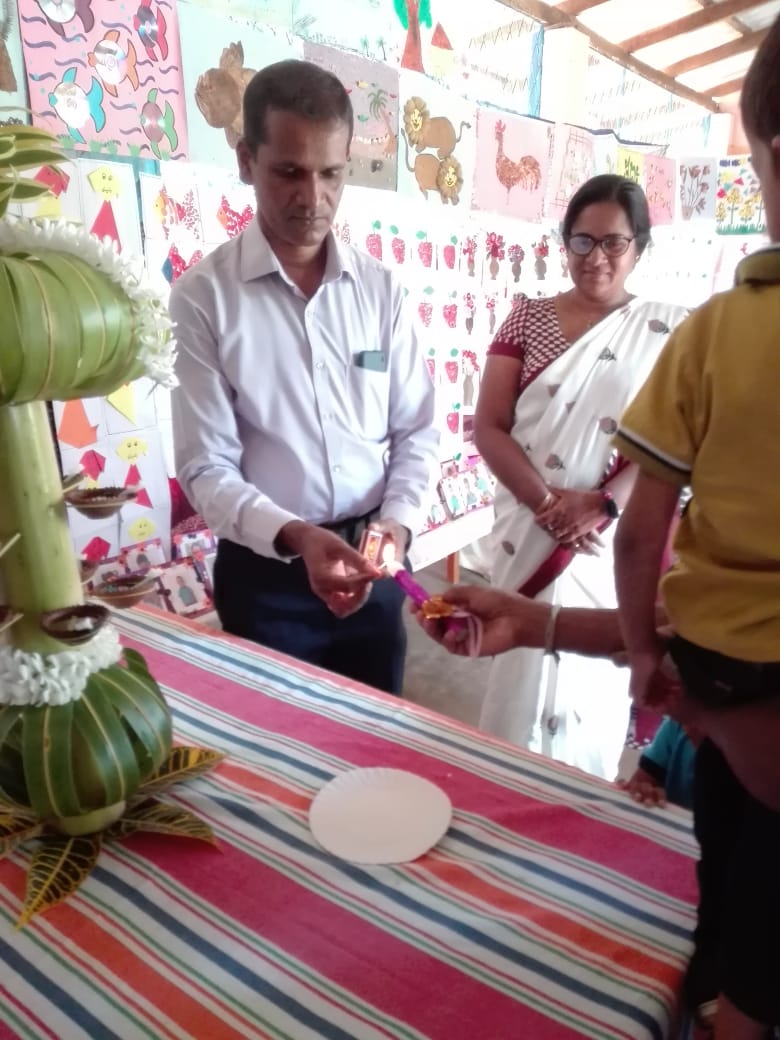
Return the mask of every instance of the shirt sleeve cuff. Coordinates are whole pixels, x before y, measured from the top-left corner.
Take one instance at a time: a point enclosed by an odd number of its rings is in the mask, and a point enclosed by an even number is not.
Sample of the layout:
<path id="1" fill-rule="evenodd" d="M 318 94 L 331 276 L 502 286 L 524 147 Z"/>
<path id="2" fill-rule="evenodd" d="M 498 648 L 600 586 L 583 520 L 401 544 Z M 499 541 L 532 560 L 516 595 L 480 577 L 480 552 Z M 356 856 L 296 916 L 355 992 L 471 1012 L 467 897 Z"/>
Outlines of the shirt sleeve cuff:
<path id="1" fill-rule="evenodd" d="M 241 525 L 247 547 L 259 555 L 272 558 L 284 562 L 289 562 L 296 557 L 292 555 L 283 555 L 278 552 L 274 543 L 281 529 L 288 523 L 295 521 L 301 521 L 299 517 L 274 505 L 268 505 L 261 509 L 254 509 Z"/>
<path id="2" fill-rule="evenodd" d="M 410 546 L 418 533 L 421 525 L 421 508 L 397 500 L 383 503 L 380 513 L 380 519 L 393 520 L 405 527 L 410 533 Z"/>

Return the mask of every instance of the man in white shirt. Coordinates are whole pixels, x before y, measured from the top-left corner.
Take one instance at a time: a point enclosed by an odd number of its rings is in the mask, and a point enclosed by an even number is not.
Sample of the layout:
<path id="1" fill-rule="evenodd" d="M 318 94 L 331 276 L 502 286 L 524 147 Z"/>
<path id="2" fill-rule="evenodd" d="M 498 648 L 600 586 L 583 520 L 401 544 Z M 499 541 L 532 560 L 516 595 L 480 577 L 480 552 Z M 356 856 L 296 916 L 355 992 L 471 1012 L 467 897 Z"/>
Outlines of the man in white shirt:
<path id="1" fill-rule="evenodd" d="M 355 552 L 357 541 L 368 523 L 391 534 L 399 559 L 422 520 L 439 437 L 433 428 L 434 391 L 403 302 L 403 290 L 379 262 L 337 242 L 330 230 L 344 187 L 354 118 L 348 95 L 336 77 L 305 61 L 284 61 L 261 70 L 248 85 L 244 98 L 244 136 L 236 146 L 241 177 L 256 188 L 257 217 L 239 237 L 220 247 L 175 283 L 169 303 L 179 345 L 173 412 L 177 472 L 184 491 L 220 539 L 214 575 L 216 608 L 226 630 L 385 690 L 400 694 L 405 650 L 401 590 Z"/>

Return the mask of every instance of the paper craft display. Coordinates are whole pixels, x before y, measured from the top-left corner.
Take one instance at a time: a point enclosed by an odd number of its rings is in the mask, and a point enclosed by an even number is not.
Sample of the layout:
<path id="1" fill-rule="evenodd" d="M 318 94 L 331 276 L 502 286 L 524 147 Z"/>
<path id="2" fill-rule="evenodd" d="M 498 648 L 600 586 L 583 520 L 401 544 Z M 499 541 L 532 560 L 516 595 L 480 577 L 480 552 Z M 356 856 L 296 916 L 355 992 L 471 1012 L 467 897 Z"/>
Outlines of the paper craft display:
<path id="1" fill-rule="evenodd" d="M 179 4 L 180 32 L 183 52 L 185 56 L 183 78 L 189 133 L 189 155 L 193 162 L 209 163 L 227 170 L 235 168 L 235 144 L 242 131 L 242 103 L 245 86 L 256 70 L 283 59 L 302 57 L 302 41 L 283 30 L 261 25 L 261 19 L 266 19 L 266 8 L 251 21 L 236 14 L 229 14 L 227 5 L 220 10 L 216 5 Z"/>
<path id="2" fill-rule="evenodd" d="M 355 129 L 351 144 L 348 183 L 395 191 L 397 179 L 398 120 L 398 99 L 399 85 L 397 72 L 386 65 L 341 50 L 305 41 L 303 57 L 337 76 L 349 94 L 355 116 Z"/>
<path id="3" fill-rule="evenodd" d="M 714 159 L 700 158 L 687 158 L 679 161 L 678 174 L 679 212 L 683 221 L 700 220 L 714 220 L 717 200 L 717 165 Z"/>
<path id="4" fill-rule="evenodd" d="M 399 193 L 408 198 L 422 198 L 431 203 L 455 206 L 461 203 L 467 208 L 472 197 L 473 177 L 476 155 L 476 106 L 419 74 L 402 70 L 399 77 L 399 92 L 400 96 L 398 186 Z"/>
<path id="5" fill-rule="evenodd" d="M 652 226 L 656 226 L 673 223 L 675 207 L 675 184 L 676 164 L 675 160 L 663 156 L 649 155 L 645 157 L 645 191 L 647 198 Z"/>
<path id="6" fill-rule="evenodd" d="M 133 167 L 128 164 L 80 159 L 76 163 L 81 183 L 81 197 L 84 226 L 92 233 L 101 238 L 110 238 L 115 244 L 118 252 L 126 256 L 142 256 L 142 246 L 135 175 Z"/>
<path id="7" fill-rule="evenodd" d="M 178 559 L 213 553 L 216 549 L 216 538 L 207 527 L 201 530 L 187 533 L 176 533 L 173 537 L 173 548 L 174 556 Z"/>
<path id="8" fill-rule="evenodd" d="M 754 172 L 748 156 L 719 159 L 718 166 L 717 199 L 715 208 L 716 228 L 718 234 L 737 235 L 759 234 L 765 231 L 764 205 L 759 182 Z"/>
<path id="9" fill-rule="evenodd" d="M 644 177 L 645 155 L 636 148 L 629 149 L 619 145 L 617 153 L 617 173 L 621 176 L 625 177 L 640 185 L 644 185 Z"/>
<path id="10" fill-rule="evenodd" d="M 617 174 L 617 164 L 618 142 L 614 132 L 594 132 L 590 134 L 593 156 L 593 174 Z"/>
<path id="11" fill-rule="evenodd" d="M 487 109 L 480 109 L 478 115 L 473 201 L 474 208 L 530 221 L 541 219 L 546 186 L 549 172 L 550 126 L 537 120 L 521 118 Z"/>
<path id="12" fill-rule="evenodd" d="M 65 402 L 55 409 L 55 418 L 58 438 L 61 443 L 76 448 L 81 448 L 95 443 L 97 439 L 98 426 L 92 423 L 87 413 L 87 406 L 82 398 Z"/>
<path id="13" fill-rule="evenodd" d="M 596 168 L 596 157 L 592 136 L 587 130 L 563 124 L 548 128 L 551 138 L 551 152 L 549 182 L 543 213 L 548 217 L 559 220 L 563 218 L 570 200 L 579 187 L 594 175 Z"/>
<path id="14" fill-rule="evenodd" d="M 254 217 L 256 204 L 253 186 L 241 182 L 234 159 L 229 169 L 208 168 L 201 165 L 192 165 L 183 170 L 179 164 L 161 164 L 161 174 L 166 181 L 182 192 L 188 183 L 196 185 L 202 235 L 208 249 L 234 238 L 244 230 Z"/>
<path id="15" fill-rule="evenodd" d="M 167 562 L 161 539 L 158 538 L 132 546 L 123 548 L 120 554 L 120 558 L 123 562 L 127 573 L 133 573 L 144 572 L 158 566 L 164 566 Z"/>
<path id="16" fill-rule="evenodd" d="M 66 147 L 95 146 L 110 152 L 139 157 L 187 157 L 188 149 L 176 4 L 169 0 L 142 0 L 118 7 L 114 0 L 77 0 L 70 2 L 18 0 L 30 102 L 35 124 L 56 134 Z"/>
<path id="17" fill-rule="evenodd" d="M 24 217 L 37 219 L 62 220 L 78 224 L 83 224 L 81 183 L 77 163 L 67 162 L 57 169 L 45 166 L 30 174 L 33 179 L 49 187 L 50 194 L 39 199 L 25 203 L 12 203 L 9 207 L 9 212 Z"/>
<path id="18" fill-rule="evenodd" d="M 188 164 L 183 164 L 174 172 L 176 164 L 166 164 L 166 177 L 143 174 L 139 177 L 144 231 L 147 238 L 169 242 L 202 244 L 203 233 L 199 198 Z"/>
<path id="19" fill-rule="evenodd" d="M 155 428 L 157 420 L 156 400 L 153 394 L 154 384 L 147 378 L 142 378 L 134 382 L 122 385 L 106 397 L 107 406 L 105 410 L 106 431 L 110 434 L 131 434 L 140 429 Z"/>

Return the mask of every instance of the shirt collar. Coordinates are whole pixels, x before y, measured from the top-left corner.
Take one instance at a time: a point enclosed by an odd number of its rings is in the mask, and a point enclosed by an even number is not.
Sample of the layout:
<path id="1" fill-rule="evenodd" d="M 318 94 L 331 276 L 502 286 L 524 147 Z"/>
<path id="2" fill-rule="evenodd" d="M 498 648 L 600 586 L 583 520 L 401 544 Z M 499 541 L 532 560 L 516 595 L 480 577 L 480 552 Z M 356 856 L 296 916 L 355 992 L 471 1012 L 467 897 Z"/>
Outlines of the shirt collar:
<path id="1" fill-rule="evenodd" d="M 257 219 L 253 219 L 240 236 L 240 278 L 245 282 L 264 277 L 277 272 L 285 281 L 289 281 L 261 228 Z M 327 238 L 328 254 L 323 282 L 337 281 L 344 273 L 352 278 L 356 277 L 354 257 L 349 249 L 339 244 L 331 230 Z"/>
<path id="2" fill-rule="evenodd" d="M 751 254 L 741 261 L 737 267 L 735 281 L 737 285 L 746 283 L 751 284 L 780 284 L 780 244 L 773 244 Z"/>

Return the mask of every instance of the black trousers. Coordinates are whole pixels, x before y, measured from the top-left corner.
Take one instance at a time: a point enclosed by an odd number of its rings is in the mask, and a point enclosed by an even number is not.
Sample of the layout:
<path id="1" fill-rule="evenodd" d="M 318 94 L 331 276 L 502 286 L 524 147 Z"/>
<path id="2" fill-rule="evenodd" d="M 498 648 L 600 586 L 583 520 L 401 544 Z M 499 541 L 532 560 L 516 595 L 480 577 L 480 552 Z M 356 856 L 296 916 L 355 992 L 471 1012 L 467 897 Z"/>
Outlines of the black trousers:
<path id="1" fill-rule="evenodd" d="M 257 555 L 249 549 L 225 539 L 219 539 L 214 571 L 214 597 L 216 609 L 224 630 L 392 694 L 401 694 L 406 648 L 406 635 L 402 616 L 403 592 L 392 579 L 375 581 L 368 602 L 356 613 L 344 619 L 337 618 L 311 590 L 304 562 L 298 558 L 288 563 Z"/>
<path id="2" fill-rule="evenodd" d="M 694 779 L 694 830 L 701 849 L 698 867 L 699 901 L 694 960 L 700 997 L 723 993 L 745 1014 L 759 1022 L 777 1026 L 780 1019 L 780 814 L 766 807 L 746 791 L 715 744 L 707 738 L 697 750 Z M 777 665 L 761 666 L 724 657 L 675 637 L 669 648 L 690 698 L 727 712 L 741 701 L 778 696 Z"/>

